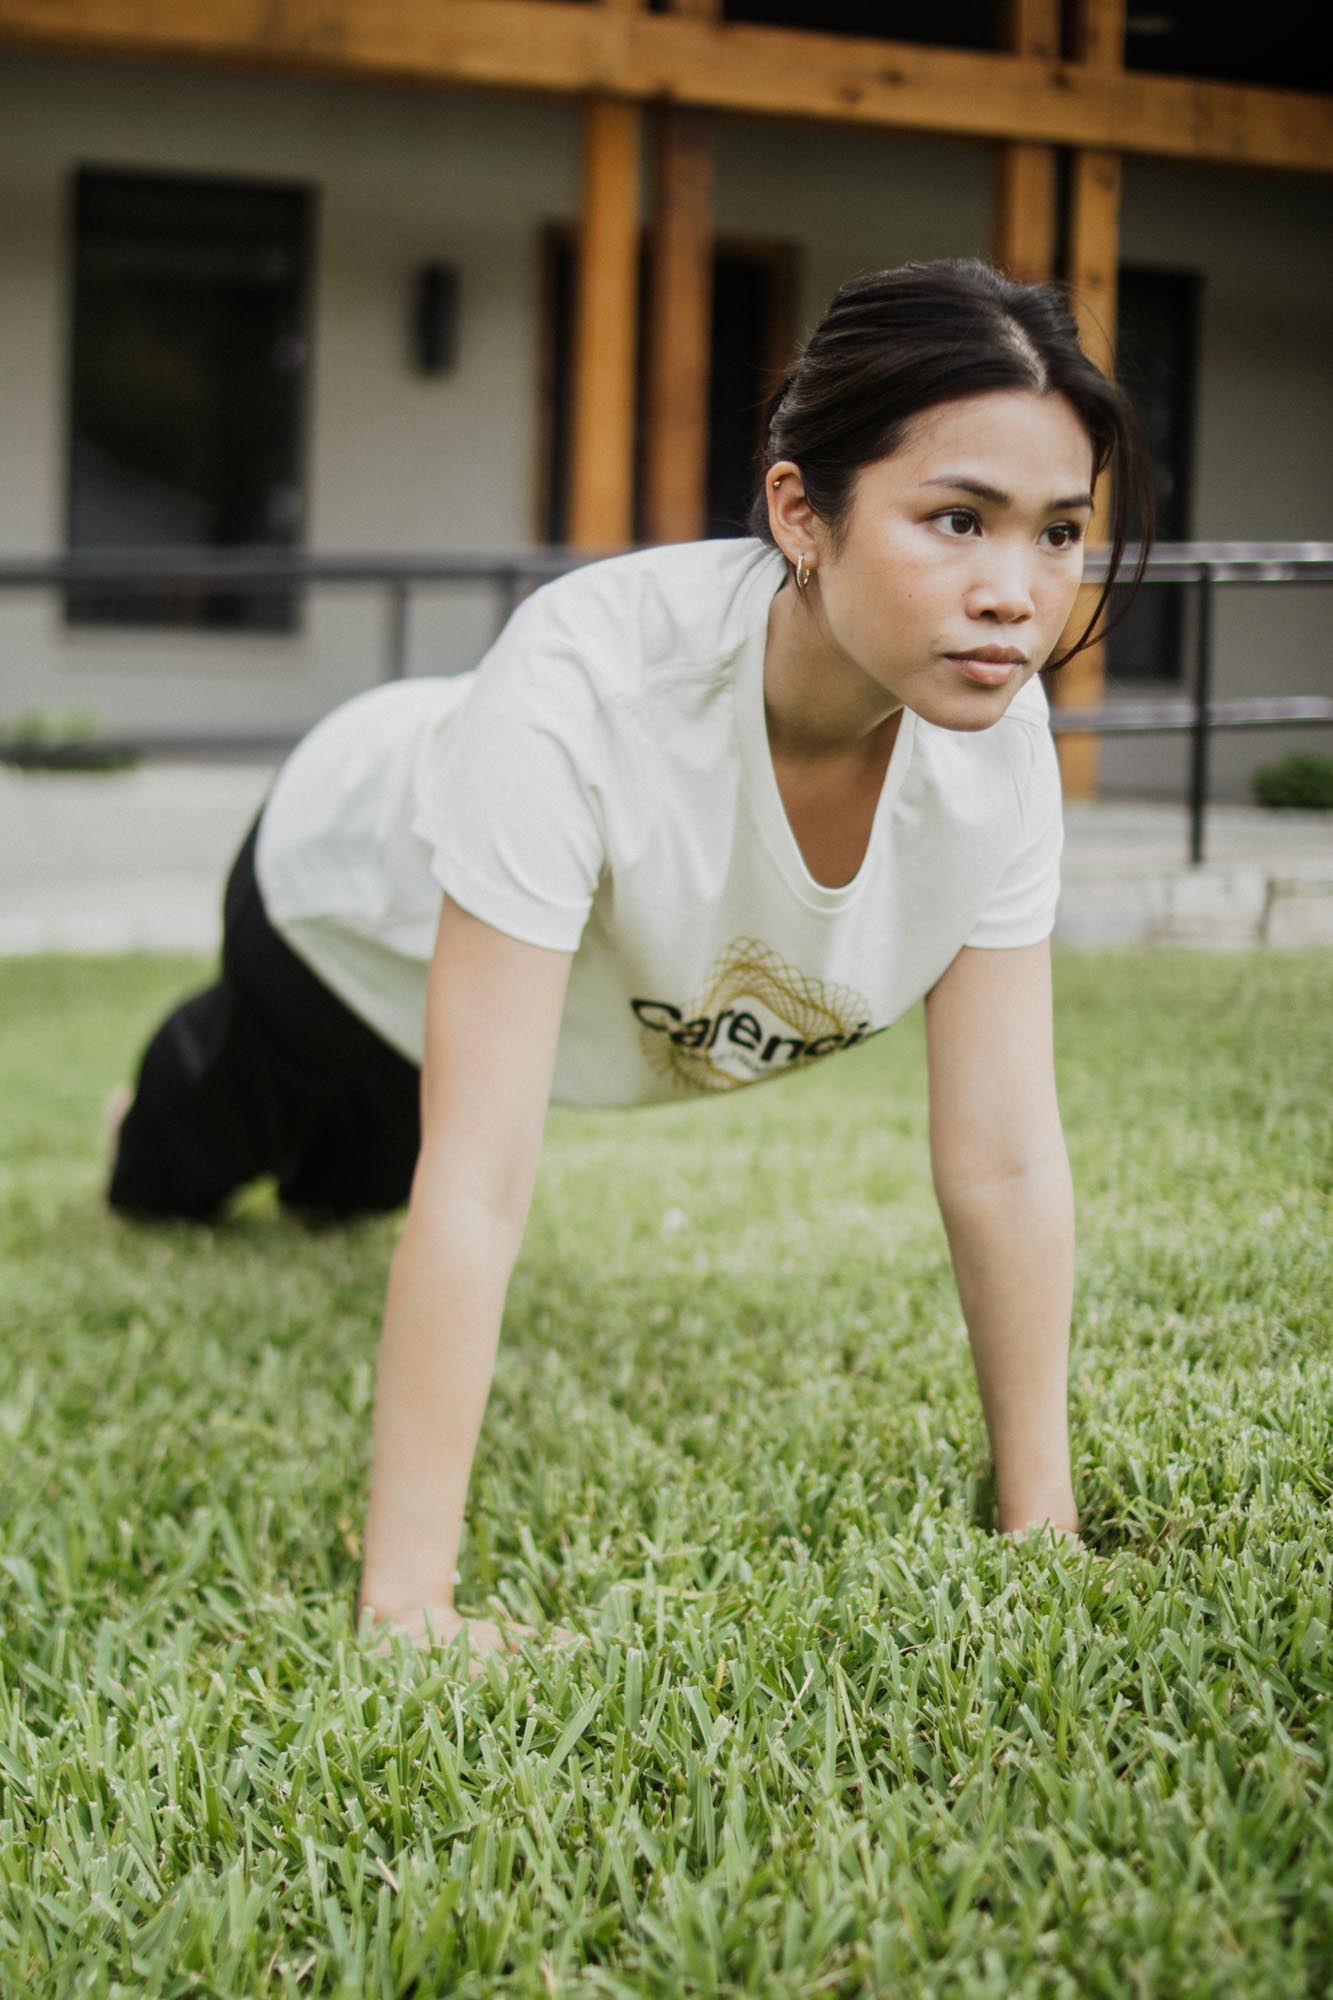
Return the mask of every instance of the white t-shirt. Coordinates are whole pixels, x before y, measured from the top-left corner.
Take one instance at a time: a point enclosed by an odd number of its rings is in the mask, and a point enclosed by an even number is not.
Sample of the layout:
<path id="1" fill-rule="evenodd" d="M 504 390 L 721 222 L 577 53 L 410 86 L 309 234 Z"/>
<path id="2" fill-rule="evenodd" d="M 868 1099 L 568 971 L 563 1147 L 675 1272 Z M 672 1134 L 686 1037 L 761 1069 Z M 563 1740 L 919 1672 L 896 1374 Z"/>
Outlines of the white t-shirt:
<path id="1" fill-rule="evenodd" d="M 310 732 L 280 771 L 262 819 L 256 866 L 269 920 L 355 1013 L 414 1062 L 422 1058 L 426 974 L 443 894 L 514 939 L 574 953 L 554 1072 L 554 1101 L 593 1106 L 626 1105 L 727 1089 L 806 1066 L 893 1024 L 934 984 L 963 945 L 1017 947 L 1045 939 L 1054 925 L 1063 837 L 1061 786 L 1044 688 L 1034 676 L 990 729 L 951 732 L 904 709 L 862 867 L 848 885 L 828 888 L 810 876 L 784 812 L 769 751 L 762 687 L 768 609 L 786 571 L 782 557 L 757 539 L 670 545 L 581 567 L 526 598 L 478 668 L 460 676 L 389 683 L 348 701 Z"/>

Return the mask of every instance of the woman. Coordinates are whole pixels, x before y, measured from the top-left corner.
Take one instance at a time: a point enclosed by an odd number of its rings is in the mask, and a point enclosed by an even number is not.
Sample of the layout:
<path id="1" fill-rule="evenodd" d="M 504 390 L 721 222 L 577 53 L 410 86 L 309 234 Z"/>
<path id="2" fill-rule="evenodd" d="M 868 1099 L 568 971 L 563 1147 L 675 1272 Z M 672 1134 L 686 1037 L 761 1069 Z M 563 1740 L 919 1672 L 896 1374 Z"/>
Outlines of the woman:
<path id="1" fill-rule="evenodd" d="M 607 1106 L 714 1093 L 805 1067 L 876 1034 L 925 997 L 932 1176 L 948 1236 L 995 1461 L 1000 1531 L 1044 1522 L 1077 1536 L 1065 1416 L 1074 1200 L 1054 1086 L 1049 952 L 1063 835 L 1059 773 L 1040 681 L 1074 609 L 1097 478 L 1114 478 L 1114 577 L 1132 502 L 1149 518 L 1144 451 L 1128 404 L 1083 355 L 1061 297 L 969 260 L 874 272 L 844 285 L 774 400 L 750 538 L 638 551 L 579 569 L 531 595 L 473 674 L 380 687 L 335 710 L 292 754 L 231 873 L 220 983 L 178 1010 L 150 1043 L 120 1139 L 108 1199 L 127 1213 L 210 1215 L 245 1180 L 272 1171 L 289 1206 L 334 1217 L 410 1203 L 384 1307 L 360 1610 L 417 1639 L 461 1631 L 452 1592 L 468 1479 L 490 1384 L 506 1287 L 525 1224 L 548 1101 Z M 469 1620 L 472 1653 L 512 1643 L 528 1629 Z"/>

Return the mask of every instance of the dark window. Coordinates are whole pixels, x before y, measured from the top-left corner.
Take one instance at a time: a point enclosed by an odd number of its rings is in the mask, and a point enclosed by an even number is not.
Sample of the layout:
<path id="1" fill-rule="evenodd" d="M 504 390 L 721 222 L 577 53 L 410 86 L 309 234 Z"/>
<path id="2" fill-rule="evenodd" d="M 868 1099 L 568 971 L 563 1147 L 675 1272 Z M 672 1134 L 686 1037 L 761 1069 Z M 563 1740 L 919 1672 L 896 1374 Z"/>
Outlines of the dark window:
<path id="1" fill-rule="evenodd" d="M 1190 540 L 1192 441 L 1200 280 L 1189 274 L 1122 267 L 1118 277 L 1116 374 L 1135 404 L 1146 430 L 1151 460 L 1159 541 Z M 1108 641 L 1108 664 L 1115 678 L 1175 682 L 1183 680 L 1185 585 L 1146 583 L 1126 619 Z"/>
<path id="2" fill-rule="evenodd" d="M 710 373 L 706 535 L 720 537 L 748 533 L 747 518 L 757 482 L 762 420 L 770 389 L 792 357 L 792 262 L 788 258 L 722 251 L 714 261 Z"/>
<path id="3" fill-rule="evenodd" d="M 1333 91 L 1333 63 L 1320 50 L 1310 7 L 1271 11 L 1258 22 L 1252 8 L 1205 6 L 1185 0 L 1151 0 L 1151 4 L 1129 5 L 1125 22 L 1125 67 L 1130 70 L 1315 92 Z M 946 8 L 937 0 L 721 0 L 723 20 L 943 47 L 997 51 L 1006 47 L 1010 10 L 999 0 L 953 0 Z M 669 0 L 650 0 L 651 11 L 665 11 Z M 1066 9 L 1066 28 L 1072 27 L 1072 9 Z"/>
<path id="4" fill-rule="evenodd" d="M 89 170 L 77 174 L 74 195 L 74 268 L 69 441 L 68 540 L 71 550 L 155 547 L 203 549 L 298 545 L 303 531 L 306 333 L 311 197 L 304 189 L 246 182 Z M 99 592 L 90 588 L 67 594 L 67 617 L 75 623 L 288 630 L 297 622 L 296 594 L 290 591 Z"/>
<path id="5" fill-rule="evenodd" d="M 569 540 L 569 473 L 571 457 L 572 383 L 574 366 L 575 254 L 569 232 L 552 227 L 544 235 L 542 249 L 542 282 L 543 296 L 542 337 L 543 359 L 539 421 L 542 439 L 539 455 L 539 533 L 549 544 L 562 545 Z"/>
<path id="6" fill-rule="evenodd" d="M 1326 43 L 1321 57 L 1314 11 L 1300 7 L 1268 10 L 1260 18 L 1250 7 L 1229 8 L 1186 4 L 1186 0 L 1154 0 L 1154 5 L 1130 6 L 1126 20 L 1125 62 L 1127 69 L 1313 92 L 1333 90 L 1333 68 Z"/>
<path id="7" fill-rule="evenodd" d="M 934 0 L 723 0 L 722 12 L 724 20 L 782 27 L 800 28 L 831 34 L 964 48 L 993 49 L 1000 47 L 1004 12 L 996 0 L 952 0 L 947 9 Z"/>

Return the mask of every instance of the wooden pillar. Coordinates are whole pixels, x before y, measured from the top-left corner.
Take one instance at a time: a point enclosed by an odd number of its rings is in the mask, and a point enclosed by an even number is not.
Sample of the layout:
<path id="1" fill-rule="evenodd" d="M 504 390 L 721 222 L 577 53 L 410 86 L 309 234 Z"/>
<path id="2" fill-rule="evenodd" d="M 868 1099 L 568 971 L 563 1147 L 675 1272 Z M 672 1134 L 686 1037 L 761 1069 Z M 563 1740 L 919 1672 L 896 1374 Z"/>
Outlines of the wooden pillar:
<path id="1" fill-rule="evenodd" d="M 1120 164 L 1118 153 L 1097 149 L 1075 149 L 1070 155 L 1064 267 L 1084 348 L 1106 373 L 1113 374 L 1119 232 Z M 1073 0 L 1073 58 L 1099 70 L 1117 70 L 1123 65 L 1125 0 Z M 1099 740 L 1094 734 L 1071 733 L 1056 737 L 1066 798 L 1094 798 L 1098 789 Z M 1104 682 L 1104 646 L 1097 644 L 1060 671 L 1054 681 L 1057 705 L 1096 707 L 1102 705 Z M 1103 479 L 1088 539 L 1105 543 L 1109 533 L 1109 492 Z M 1081 593 L 1073 631 L 1081 630 L 1090 615 L 1097 591 L 1091 586 Z"/>
<path id="2" fill-rule="evenodd" d="M 655 164 L 648 327 L 644 513 L 647 539 L 654 543 L 697 539 L 705 532 L 713 253 L 713 121 L 711 113 L 668 104 L 657 111 L 654 128 Z M 668 11 L 698 18 L 717 18 L 721 0 L 668 0 Z"/>
<path id="3" fill-rule="evenodd" d="M 1025 282 L 1045 282 L 1054 276 L 1057 256 L 1057 152 L 1054 146 L 1007 141 L 996 147 L 992 260 L 1010 275 Z M 1061 54 L 1060 0 L 1007 0 L 1004 46 L 1009 53 L 1040 57 L 1056 64 Z"/>
<path id="4" fill-rule="evenodd" d="M 1082 147 L 1071 154 L 1068 199 L 1066 269 L 1083 344 L 1094 360 L 1108 373 L 1113 370 L 1121 171 L 1117 152 Z M 1124 31 L 1124 0 L 1073 0 L 1073 58 L 1099 71 L 1118 71 L 1123 65 Z"/>
<path id="5" fill-rule="evenodd" d="M 712 119 L 706 112 L 668 106 L 657 113 L 655 191 L 649 300 L 645 520 L 647 538 L 654 543 L 700 538 L 705 527 L 713 244 L 712 215 L 713 168 Z"/>
<path id="6" fill-rule="evenodd" d="M 701 537 L 705 526 L 713 247 L 712 211 L 713 179 L 712 118 L 707 112 L 668 106 L 658 113 L 656 124 L 656 163 L 649 299 L 645 522 L 648 539 L 659 543 Z"/>
<path id="7" fill-rule="evenodd" d="M 597 97 L 586 101 L 583 113 L 582 201 L 576 287 L 570 533 L 574 546 L 598 552 L 628 545 L 632 537 L 639 192 L 640 112 L 636 104 Z"/>

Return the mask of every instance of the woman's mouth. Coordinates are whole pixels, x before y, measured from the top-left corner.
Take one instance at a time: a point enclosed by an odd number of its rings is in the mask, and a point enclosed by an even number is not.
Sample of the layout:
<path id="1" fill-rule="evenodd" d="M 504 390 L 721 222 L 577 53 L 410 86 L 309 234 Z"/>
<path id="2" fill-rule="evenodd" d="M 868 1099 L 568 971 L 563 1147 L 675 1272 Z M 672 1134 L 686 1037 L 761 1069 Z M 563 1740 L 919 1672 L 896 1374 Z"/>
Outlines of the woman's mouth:
<path id="1" fill-rule="evenodd" d="M 1023 663 L 1020 658 L 999 659 L 982 655 L 947 655 L 948 659 L 958 667 L 964 678 L 978 685 L 989 687 L 997 687 L 1007 684 Z"/>

